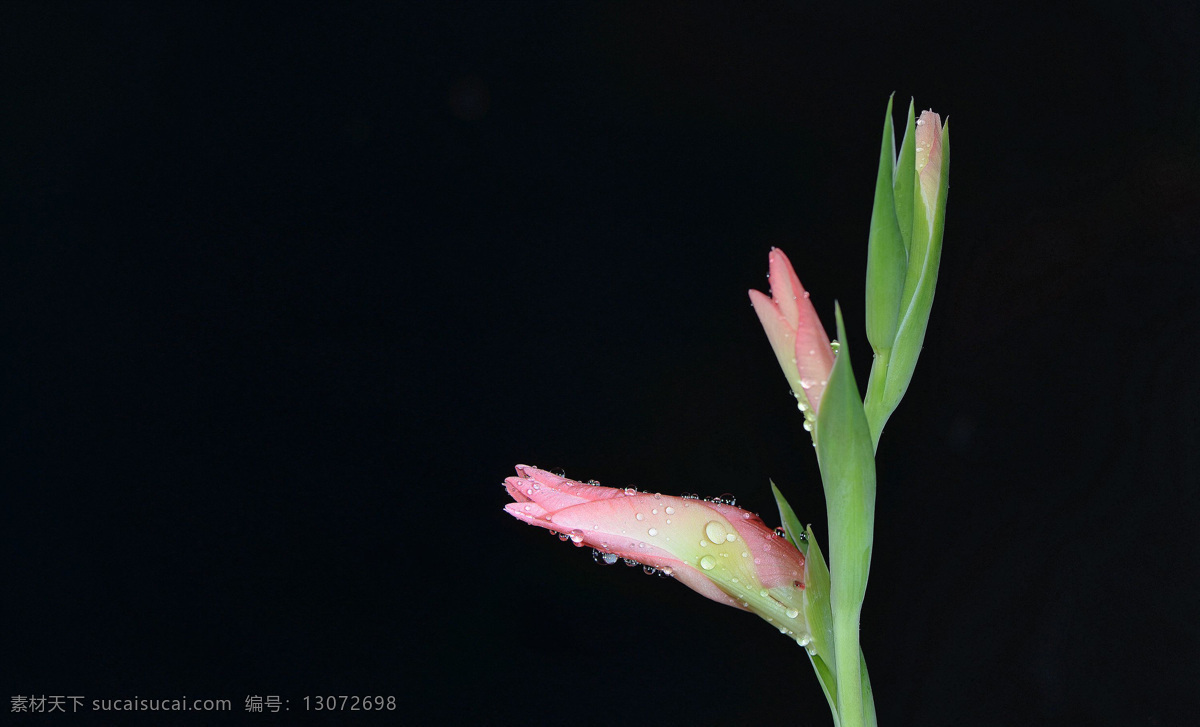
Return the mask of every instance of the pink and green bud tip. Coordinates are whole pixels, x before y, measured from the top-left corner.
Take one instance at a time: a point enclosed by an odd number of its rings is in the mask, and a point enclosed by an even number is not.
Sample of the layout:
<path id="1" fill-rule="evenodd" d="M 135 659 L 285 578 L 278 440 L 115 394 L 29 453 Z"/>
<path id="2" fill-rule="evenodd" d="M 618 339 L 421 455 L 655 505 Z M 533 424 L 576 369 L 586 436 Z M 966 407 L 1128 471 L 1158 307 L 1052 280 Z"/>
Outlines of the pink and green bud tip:
<path id="1" fill-rule="evenodd" d="M 518 476 L 506 478 L 504 485 L 514 502 L 505 505 L 505 511 L 526 523 L 554 531 L 579 547 L 591 546 L 609 563 L 619 558 L 638 563 L 675 578 L 702 595 L 720 603 L 756 613 L 803 646 L 811 641 L 804 611 L 805 557 L 787 539 L 765 525 L 757 515 L 728 504 L 582 483 L 532 467 L 518 465 Z"/>
<path id="2" fill-rule="evenodd" d="M 940 116 L 931 110 L 922 111 L 916 122 L 916 137 L 915 160 L 921 198 L 925 208 L 926 220 L 934 221 L 940 191 L 942 170 L 942 126 Z"/>
<path id="3" fill-rule="evenodd" d="M 805 290 L 786 255 L 776 247 L 769 253 L 769 271 L 770 297 L 756 290 L 749 291 L 752 304 L 768 337 L 777 359 L 806 418 L 806 429 L 812 430 L 834 361 L 834 353 L 827 335 Z"/>

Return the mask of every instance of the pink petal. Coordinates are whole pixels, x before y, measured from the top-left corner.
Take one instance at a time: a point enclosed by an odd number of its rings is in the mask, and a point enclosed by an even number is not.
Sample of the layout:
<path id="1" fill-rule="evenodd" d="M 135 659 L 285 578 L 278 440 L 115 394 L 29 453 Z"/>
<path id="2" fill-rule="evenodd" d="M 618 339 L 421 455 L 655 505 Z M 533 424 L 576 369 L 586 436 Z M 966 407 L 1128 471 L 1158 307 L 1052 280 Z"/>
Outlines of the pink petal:
<path id="1" fill-rule="evenodd" d="M 927 207 L 931 209 L 936 203 L 940 185 L 942 158 L 942 150 L 941 141 L 942 127 L 940 116 L 932 111 L 922 111 L 916 130 L 916 142 L 918 151 L 916 155 L 916 168 Z"/>
<path id="2" fill-rule="evenodd" d="M 803 313 L 800 327 L 797 331 L 795 342 L 795 358 L 801 386 L 814 411 L 819 411 L 820 400 L 828 383 L 828 379 L 834 363 L 834 356 L 826 333 L 810 304 L 807 311 Z"/>
<path id="3" fill-rule="evenodd" d="M 690 566 L 685 565 L 680 568 L 675 568 L 673 574 L 676 579 L 701 595 L 722 604 L 732 606 L 741 610 L 748 610 L 741 603 L 724 592 L 698 570 Z"/>
<path id="4" fill-rule="evenodd" d="M 516 502 L 506 504 L 504 509 L 510 514 L 528 524 L 553 530 L 557 530 L 549 520 L 543 519 L 546 512 L 534 503 L 527 503 Z M 537 508 L 537 511 L 527 511 L 526 507 L 533 508 Z"/>
<path id="5" fill-rule="evenodd" d="M 749 547 L 755 559 L 756 574 L 763 585 L 769 589 L 791 584 L 796 581 L 804 582 L 804 556 L 787 539 L 780 536 L 763 522 L 760 517 L 736 507 L 725 505 L 714 505 L 716 509 L 733 525 L 738 534 Z"/>
<path id="6" fill-rule="evenodd" d="M 505 487 L 513 497 L 519 501 L 529 500 L 537 503 L 548 511 L 556 511 L 572 506 L 599 499 L 605 499 L 625 494 L 622 490 L 591 485 L 574 481 L 534 467 L 518 465 L 516 469 L 524 477 L 510 477 L 505 480 Z"/>
<path id="7" fill-rule="evenodd" d="M 790 262 L 784 253 L 777 248 L 773 248 L 769 255 L 769 280 L 772 298 L 792 329 L 797 327 L 800 313 L 798 305 L 800 300 L 806 300 L 808 296 L 800 282 Z"/>
<path id="8" fill-rule="evenodd" d="M 795 371 L 795 362 L 790 360 L 794 353 L 794 341 L 795 330 L 773 300 L 759 291 L 750 289 L 749 294 L 753 306 L 781 366 L 787 373 L 790 369 Z"/>

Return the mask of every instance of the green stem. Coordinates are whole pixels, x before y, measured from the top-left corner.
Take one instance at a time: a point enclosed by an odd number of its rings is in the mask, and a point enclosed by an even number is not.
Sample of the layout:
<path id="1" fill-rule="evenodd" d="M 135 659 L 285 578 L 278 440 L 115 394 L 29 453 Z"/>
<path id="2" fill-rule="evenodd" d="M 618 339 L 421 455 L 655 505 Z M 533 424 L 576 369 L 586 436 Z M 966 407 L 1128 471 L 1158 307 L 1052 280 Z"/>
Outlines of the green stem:
<path id="1" fill-rule="evenodd" d="M 864 727 L 863 686 L 862 678 L 865 668 L 859 642 L 859 608 L 849 613 L 834 613 L 834 644 L 837 666 L 837 700 L 841 727 Z"/>

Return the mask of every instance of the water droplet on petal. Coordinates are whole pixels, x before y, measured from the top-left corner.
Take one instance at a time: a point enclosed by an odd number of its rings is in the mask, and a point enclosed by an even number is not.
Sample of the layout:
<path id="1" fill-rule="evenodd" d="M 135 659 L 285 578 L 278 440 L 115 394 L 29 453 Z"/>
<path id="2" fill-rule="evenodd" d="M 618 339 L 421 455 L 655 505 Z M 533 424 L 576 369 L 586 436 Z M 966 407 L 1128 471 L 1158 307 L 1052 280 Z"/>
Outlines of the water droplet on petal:
<path id="1" fill-rule="evenodd" d="M 640 513 L 636 513 L 635 518 L 637 519 L 636 520 L 640 521 L 644 520 L 644 516 Z"/>
<path id="2" fill-rule="evenodd" d="M 636 488 L 632 487 L 628 487 L 624 489 L 624 494 L 627 496 L 632 496 L 637 494 Z"/>
<path id="3" fill-rule="evenodd" d="M 793 619 L 798 617 L 799 611 L 795 609 L 787 609 L 785 612 L 788 618 L 792 618 Z"/>
<path id="4" fill-rule="evenodd" d="M 716 520 L 708 522 L 705 526 L 705 534 L 712 543 L 719 544 L 725 541 L 725 537 L 727 533 L 725 526 Z"/>
<path id="5" fill-rule="evenodd" d="M 607 553 L 593 549 L 593 558 L 595 561 L 604 565 L 613 565 L 618 561 L 618 556 L 613 553 Z"/>
<path id="6" fill-rule="evenodd" d="M 569 535 L 570 540 L 578 547 L 582 547 L 584 539 L 584 533 L 580 530 L 572 530 Z"/>
<path id="7" fill-rule="evenodd" d="M 711 556 L 706 555 L 701 557 L 699 563 L 702 569 L 706 570 L 710 570 L 714 568 L 716 564 L 716 560 Z"/>
<path id="8" fill-rule="evenodd" d="M 649 528 L 647 532 L 648 532 L 648 535 L 652 537 L 657 535 L 658 531 L 654 528 Z"/>
<path id="9" fill-rule="evenodd" d="M 669 506 L 667 506 L 664 511 L 666 515 L 670 515 L 674 514 L 675 511 L 673 507 Z"/>

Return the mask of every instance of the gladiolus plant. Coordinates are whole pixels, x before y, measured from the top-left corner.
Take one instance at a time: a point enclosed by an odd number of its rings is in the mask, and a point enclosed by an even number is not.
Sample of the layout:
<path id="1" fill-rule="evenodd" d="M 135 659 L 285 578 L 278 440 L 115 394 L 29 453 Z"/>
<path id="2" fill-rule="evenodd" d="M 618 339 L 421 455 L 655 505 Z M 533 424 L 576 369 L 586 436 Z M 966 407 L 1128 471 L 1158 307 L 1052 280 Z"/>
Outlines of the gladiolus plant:
<path id="1" fill-rule="evenodd" d="M 775 248 L 768 254 L 770 295 L 751 289 L 750 300 L 799 407 L 815 448 L 827 507 L 828 563 L 810 525 L 804 525 L 772 482 L 784 532 L 771 529 L 760 517 L 726 502 L 585 484 L 523 464 L 503 483 L 511 500 L 505 511 L 523 522 L 553 531 L 578 546 L 590 546 L 598 559 L 611 563 L 621 559 L 670 576 L 709 599 L 757 614 L 805 648 L 838 727 L 876 725 L 873 694 L 859 640 L 859 621 L 872 555 L 876 487 L 875 452 L 885 424 L 908 388 L 924 340 L 939 268 L 948 185 L 949 129 L 932 110 L 916 115 L 910 101 L 903 141 L 896 152 L 890 99 L 885 118 L 868 240 L 865 329 L 874 354 L 865 396 L 861 396 L 852 370 L 841 308 L 834 304 L 837 340 L 832 343 L 787 255 Z"/>

